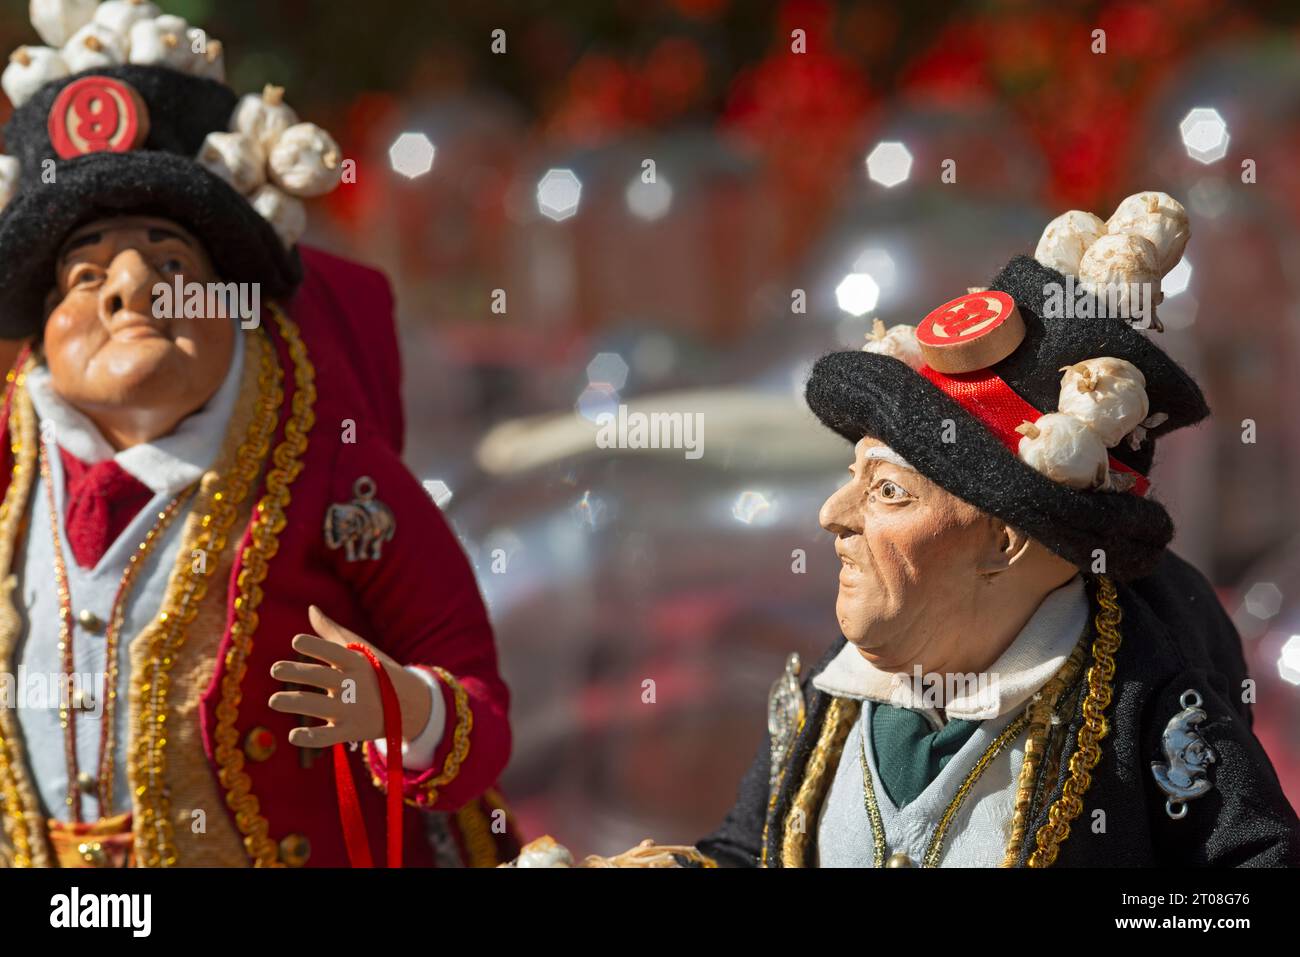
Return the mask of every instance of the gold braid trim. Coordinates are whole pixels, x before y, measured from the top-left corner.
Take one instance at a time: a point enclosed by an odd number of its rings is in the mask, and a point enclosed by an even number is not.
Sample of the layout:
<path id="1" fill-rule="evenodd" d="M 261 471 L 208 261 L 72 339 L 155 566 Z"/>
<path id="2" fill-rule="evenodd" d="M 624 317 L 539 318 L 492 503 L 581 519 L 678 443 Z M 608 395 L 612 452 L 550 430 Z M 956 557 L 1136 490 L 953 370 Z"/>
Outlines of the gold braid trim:
<path id="1" fill-rule="evenodd" d="M 26 371 L 36 364 L 31 358 L 17 375 L 12 369 L 5 379 L 13 388 L 9 423 L 11 449 L 14 459 L 9 484 L 0 507 L 0 603 L 0 656 L 5 671 L 13 672 L 9 659 L 22 624 L 13 602 L 13 592 L 18 582 L 12 572 L 13 557 L 33 481 L 38 444 L 36 418 L 24 386 Z M 19 727 L 12 711 L 0 705 L 0 811 L 9 848 L 0 850 L 6 864 L 15 867 L 49 866 L 50 859 L 43 835 L 34 837 L 31 824 L 43 820 L 29 782 L 24 780 L 24 758 Z"/>
<path id="2" fill-rule="evenodd" d="M 769 826 L 776 803 L 788 769 L 789 755 L 787 751 L 785 765 L 781 768 L 774 786 L 770 788 L 767 812 L 762 833 L 760 860 L 759 867 L 768 867 L 768 846 Z M 795 733 L 791 739 L 790 746 L 791 748 L 802 733 L 805 725 L 806 708 L 800 708 L 800 714 Z"/>
<path id="3" fill-rule="evenodd" d="M 488 816 L 484 812 L 479 802 L 475 800 L 470 802 L 454 814 L 455 820 L 462 836 L 468 859 L 468 866 L 475 868 L 496 867 L 499 862 Z"/>
<path id="4" fill-rule="evenodd" d="M 200 551 L 210 559 L 224 552 L 241 503 L 246 499 L 259 475 L 276 422 L 280 391 L 273 349 L 260 338 L 259 407 L 238 450 L 233 467 L 224 476 L 212 471 L 204 476 L 186 528 L 186 536 L 149 641 L 146 667 L 133 677 L 132 700 L 139 705 L 131 757 L 130 777 L 135 793 L 134 831 L 137 866 L 147 867 L 174 866 L 177 862 L 171 799 L 167 782 L 167 752 L 171 669 L 209 587 L 211 574 L 220 562 L 211 559 L 196 563 L 186 557 Z"/>
<path id="5" fill-rule="evenodd" d="M 469 705 L 468 696 L 459 680 L 445 669 L 435 666 L 421 666 L 429 669 L 452 690 L 457 717 L 452 746 L 444 761 L 443 770 L 439 775 L 421 784 L 419 793 L 415 799 L 404 797 L 404 803 L 413 807 L 426 810 L 432 808 L 439 796 L 438 791 L 457 777 L 470 749 L 470 737 L 473 727 L 473 712 Z M 371 769 L 372 784 L 386 793 L 387 783 Z M 366 742 L 364 746 L 367 757 L 372 755 L 372 742 Z"/>
<path id="6" fill-rule="evenodd" d="M 1091 771 L 1101 759 L 1101 742 L 1108 733 L 1109 725 L 1104 713 L 1113 698 L 1111 685 L 1116 669 L 1114 657 L 1121 643 L 1119 626 L 1122 616 L 1114 583 L 1106 575 L 1097 578 L 1097 599 L 1100 609 L 1095 618 L 1097 636 L 1092 645 L 1093 663 L 1086 675 L 1087 694 L 1083 703 L 1084 720 L 1077 734 L 1077 748 L 1069 763 L 1070 776 L 1065 782 L 1061 797 L 1048 809 L 1048 821 L 1035 834 L 1036 847 L 1027 860 L 1028 867 L 1049 867 L 1055 862 L 1061 845 L 1068 838 L 1071 824 L 1083 810 L 1083 798 L 1091 784 Z"/>
<path id="7" fill-rule="evenodd" d="M 283 438 L 271 454 L 272 466 L 265 477 L 266 492 L 255 508 L 249 543 L 242 554 L 230 644 L 226 657 L 214 737 L 218 776 L 248 854 L 256 866 L 278 866 L 278 845 L 269 836 L 269 825 L 251 788 L 251 779 L 244 769 L 244 756 L 235 726 L 242 697 L 241 686 L 258 624 L 257 610 L 264 596 L 261 586 L 279 546 L 278 536 L 287 523 L 285 511 L 291 501 L 289 487 L 303 469 L 302 457 L 308 444 L 307 436 L 314 424 L 315 372 L 295 323 L 274 304 L 268 309 L 293 361 L 295 388 Z M 280 368 L 273 358 L 276 387 L 268 409 L 276 415 L 283 400 Z"/>
<path id="8" fill-rule="evenodd" d="M 807 763 L 804 777 L 784 821 L 781 855 L 782 866 L 796 868 L 805 866 L 805 857 L 811 834 L 816 824 L 816 814 L 829 783 L 829 771 L 837 765 L 846 739 L 860 710 L 860 703 L 852 699 L 834 698 L 828 706 L 817 744 Z"/>
<path id="9" fill-rule="evenodd" d="M 1087 637 L 1086 631 L 1061 668 L 1033 698 L 1027 711 L 1029 729 L 1026 740 L 1023 761 L 1020 771 L 1012 825 L 1012 833 L 1001 867 L 1014 867 L 1027 834 L 1040 772 L 1045 771 L 1052 762 L 1045 760 L 1053 716 L 1058 702 L 1065 691 L 1073 684 L 1083 667 Z"/>

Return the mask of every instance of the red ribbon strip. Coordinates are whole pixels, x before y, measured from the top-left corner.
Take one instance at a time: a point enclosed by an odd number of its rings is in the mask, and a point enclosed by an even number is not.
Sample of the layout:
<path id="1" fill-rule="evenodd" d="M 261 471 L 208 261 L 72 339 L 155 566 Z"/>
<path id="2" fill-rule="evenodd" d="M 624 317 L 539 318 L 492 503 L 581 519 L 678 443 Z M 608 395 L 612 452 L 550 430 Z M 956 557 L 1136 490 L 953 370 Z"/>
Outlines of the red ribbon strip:
<path id="1" fill-rule="evenodd" d="M 1015 429 L 1024 421 L 1034 422 L 1043 414 L 1010 388 L 1007 383 L 988 368 L 969 373 L 945 374 L 923 365 L 918 372 L 976 418 L 1016 456 L 1021 436 Z M 1110 470 L 1117 472 L 1134 474 L 1136 480 L 1130 491 L 1140 497 L 1145 496 L 1151 484 L 1145 476 L 1119 461 L 1113 456 L 1108 456 Z"/>
<path id="2" fill-rule="evenodd" d="M 374 670 L 381 690 L 387 751 L 387 846 L 389 868 L 401 868 L 403 844 L 403 774 L 401 762 L 401 725 L 400 706 L 394 686 L 384 667 L 372 650 L 362 644 L 354 642 L 346 646 L 365 655 Z M 338 743 L 333 749 L 336 784 L 342 827 L 351 867 L 368 869 L 374 866 L 364 820 L 349 763 L 346 744 Z"/>

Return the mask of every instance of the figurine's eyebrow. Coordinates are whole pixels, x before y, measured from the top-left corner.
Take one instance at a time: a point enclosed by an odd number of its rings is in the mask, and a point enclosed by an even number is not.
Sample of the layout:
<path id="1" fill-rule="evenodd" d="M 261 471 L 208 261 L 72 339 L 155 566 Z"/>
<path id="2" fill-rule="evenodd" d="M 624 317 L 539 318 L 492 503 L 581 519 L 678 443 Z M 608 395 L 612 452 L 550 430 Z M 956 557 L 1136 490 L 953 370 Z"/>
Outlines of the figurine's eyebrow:
<path id="1" fill-rule="evenodd" d="M 102 239 L 102 233 L 98 232 L 90 232 L 69 241 L 63 248 L 60 254 L 60 258 L 65 255 L 74 250 L 85 246 L 98 244 Z"/>
<path id="2" fill-rule="evenodd" d="M 147 232 L 147 237 L 150 243 L 160 243 L 170 239 L 178 240 L 188 246 L 191 245 L 188 239 L 180 234 L 163 228 L 149 228 Z"/>

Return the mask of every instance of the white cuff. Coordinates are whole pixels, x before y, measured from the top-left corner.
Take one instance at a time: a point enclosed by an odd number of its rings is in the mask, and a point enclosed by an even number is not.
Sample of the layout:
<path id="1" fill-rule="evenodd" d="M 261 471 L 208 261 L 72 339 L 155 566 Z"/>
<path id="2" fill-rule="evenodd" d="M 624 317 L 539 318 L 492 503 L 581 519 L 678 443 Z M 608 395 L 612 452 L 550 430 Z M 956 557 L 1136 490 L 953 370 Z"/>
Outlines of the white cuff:
<path id="1" fill-rule="evenodd" d="M 428 720 L 422 731 L 411 741 L 404 741 L 402 747 L 402 765 L 405 770 L 418 772 L 428 770 L 433 766 L 435 754 L 443 736 L 446 721 L 445 704 L 438 679 L 430 672 L 421 668 L 407 666 L 407 670 L 419 677 L 430 687 L 432 703 Z M 382 757 L 387 760 L 386 740 L 381 739 L 371 742 Z"/>

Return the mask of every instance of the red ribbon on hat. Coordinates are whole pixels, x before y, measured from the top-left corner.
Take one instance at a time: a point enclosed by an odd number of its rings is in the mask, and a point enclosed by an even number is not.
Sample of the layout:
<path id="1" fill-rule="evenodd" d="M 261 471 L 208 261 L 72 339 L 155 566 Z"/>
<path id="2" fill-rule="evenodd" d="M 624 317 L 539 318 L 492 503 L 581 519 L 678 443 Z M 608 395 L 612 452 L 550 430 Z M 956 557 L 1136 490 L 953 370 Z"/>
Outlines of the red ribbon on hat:
<path id="1" fill-rule="evenodd" d="M 348 649 L 360 652 L 367 658 L 375 672 L 381 691 L 387 752 L 387 847 L 389 868 L 401 868 L 403 844 L 403 773 L 401 763 L 401 729 L 400 704 L 394 687 L 383 665 L 371 649 L 360 643 L 354 642 L 347 645 Z M 346 847 L 352 868 L 374 868 L 373 860 L 358 796 L 348 760 L 347 747 L 340 742 L 334 746 L 333 753 L 337 793 Z"/>
<path id="2" fill-rule="evenodd" d="M 1021 436 L 1015 428 L 1025 421 L 1034 422 L 1043 414 L 1019 395 L 989 368 L 972 372 L 949 374 L 939 372 L 927 365 L 922 365 L 918 371 L 934 385 L 954 400 L 989 429 L 1013 454 L 1017 455 Z M 1110 469 L 1116 472 L 1133 474 L 1135 481 L 1129 492 L 1143 498 L 1150 487 L 1150 482 L 1144 475 L 1119 461 L 1113 456 L 1108 456 Z"/>

